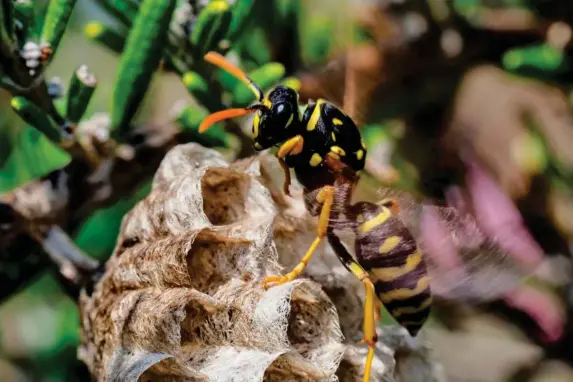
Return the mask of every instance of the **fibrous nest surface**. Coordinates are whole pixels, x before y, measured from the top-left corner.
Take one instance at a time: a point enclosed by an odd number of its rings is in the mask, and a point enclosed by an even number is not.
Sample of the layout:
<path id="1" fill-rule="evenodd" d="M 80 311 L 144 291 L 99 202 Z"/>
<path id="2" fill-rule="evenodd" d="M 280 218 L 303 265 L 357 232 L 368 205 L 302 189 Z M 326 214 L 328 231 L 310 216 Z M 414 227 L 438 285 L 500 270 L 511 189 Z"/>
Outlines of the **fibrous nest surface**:
<path id="1" fill-rule="evenodd" d="M 270 156 L 266 154 L 229 164 L 217 152 L 192 143 L 175 147 L 164 159 L 154 179 L 151 193 L 125 216 L 114 253 L 106 265 L 104 274 L 91 291 L 83 291 L 81 298 L 81 344 L 78 357 L 87 364 L 94 379 L 104 381 L 208 381 L 357 381 L 361 380 L 366 348 L 356 344 L 361 335 L 362 305 L 361 284 L 348 273 L 323 243 L 300 279 L 264 291 L 260 283 L 265 276 L 283 274 L 298 262 L 314 238 L 316 221 L 305 211 L 301 195 L 288 198 L 281 193 L 282 172 Z M 385 330 L 378 344 L 372 381 L 394 381 L 394 353 L 404 332 Z M 419 380 L 428 381 L 427 376 L 432 374 L 431 367 L 424 366 Z"/>

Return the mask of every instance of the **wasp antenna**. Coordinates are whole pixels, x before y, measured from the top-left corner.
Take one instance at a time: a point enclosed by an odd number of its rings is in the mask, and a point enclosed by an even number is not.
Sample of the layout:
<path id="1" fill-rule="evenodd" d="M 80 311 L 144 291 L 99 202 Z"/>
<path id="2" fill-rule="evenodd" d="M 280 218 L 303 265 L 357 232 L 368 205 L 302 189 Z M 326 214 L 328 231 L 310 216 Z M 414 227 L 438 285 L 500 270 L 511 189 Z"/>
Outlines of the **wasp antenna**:
<path id="1" fill-rule="evenodd" d="M 264 98 L 264 94 L 260 87 L 249 78 L 246 73 L 236 66 L 231 63 L 227 60 L 221 54 L 212 51 L 207 53 L 204 57 L 205 60 L 210 63 L 215 65 L 228 72 L 236 78 L 240 80 L 250 88 L 256 96 L 258 101 L 262 102 Z"/>
<path id="2" fill-rule="evenodd" d="M 207 116 L 201 123 L 199 127 L 199 132 L 202 133 L 206 131 L 210 127 L 220 121 L 253 113 L 258 109 L 252 108 L 236 108 L 234 109 L 228 109 L 213 113 Z"/>

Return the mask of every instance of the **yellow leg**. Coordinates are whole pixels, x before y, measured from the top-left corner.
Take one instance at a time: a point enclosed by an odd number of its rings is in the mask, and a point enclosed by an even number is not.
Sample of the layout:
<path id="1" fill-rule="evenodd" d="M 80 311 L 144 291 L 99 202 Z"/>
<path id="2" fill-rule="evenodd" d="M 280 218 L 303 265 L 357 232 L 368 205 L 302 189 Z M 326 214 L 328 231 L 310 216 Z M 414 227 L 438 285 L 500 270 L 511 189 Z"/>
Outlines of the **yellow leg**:
<path id="1" fill-rule="evenodd" d="M 274 276 L 266 277 L 263 281 L 263 287 L 268 288 L 271 283 L 275 286 L 285 283 L 294 279 L 300 275 L 311 258 L 316 249 L 326 234 L 328 226 L 330 214 L 334 196 L 334 186 L 324 186 L 319 192 L 317 196 L 318 202 L 322 203 L 321 213 L 319 219 L 317 236 L 308 250 L 297 266 L 291 271 L 285 275 L 281 276 Z"/>
<path id="2" fill-rule="evenodd" d="M 369 346 L 365 367 L 363 379 L 364 382 L 369 382 L 374 354 L 374 349 L 377 341 L 376 324 L 376 316 L 375 312 L 376 306 L 376 299 L 374 286 L 365 270 L 357 263 L 354 262 L 349 264 L 349 268 L 354 275 L 364 284 L 366 290 L 366 294 L 364 306 L 363 331 L 363 339 L 360 343 L 365 343 Z"/>
<path id="3" fill-rule="evenodd" d="M 288 196 L 290 196 L 289 188 L 291 183 L 290 172 L 290 170 L 288 166 L 285 161 L 281 158 L 277 157 L 280 164 L 283 170 L 285 178 L 283 185 L 283 189 L 284 193 Z"/>
<path id="4" fill-rule="evenodd" d="M 281 145 L 277 153 L 277 157 L 282 159 L 287 155 L 296 155 L 301 153 L 304 145 L 304 138 L 300 135 L 298 135 L 292 138 L 291 138 Z"/>

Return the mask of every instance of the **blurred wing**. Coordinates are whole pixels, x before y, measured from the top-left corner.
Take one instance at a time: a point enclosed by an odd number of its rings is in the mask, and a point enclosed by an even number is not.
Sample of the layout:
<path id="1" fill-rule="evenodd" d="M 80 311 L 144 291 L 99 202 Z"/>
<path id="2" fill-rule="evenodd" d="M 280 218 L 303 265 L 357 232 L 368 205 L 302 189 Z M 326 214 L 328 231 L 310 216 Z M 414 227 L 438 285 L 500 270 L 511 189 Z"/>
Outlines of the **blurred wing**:
<path id="1" fill-rule="evenodd" d="M 385 189 L 380 192 L 384 198 L 398 199 L 400 207 L 399 216 L 412 233 L 425 255 L 425 260 L 431 280 L 432 293 L 446 299 L 459 300 L 469 303 L 478 303 L 496 299 L 513 290 L 529 275 L 535 270 L 530 266 L 526 266 L 502 248 L 495 238 L 485 235 L 472 215 L 455 208 L 424 203 L 420 203 L 407 193 L 391 189 Z"/>

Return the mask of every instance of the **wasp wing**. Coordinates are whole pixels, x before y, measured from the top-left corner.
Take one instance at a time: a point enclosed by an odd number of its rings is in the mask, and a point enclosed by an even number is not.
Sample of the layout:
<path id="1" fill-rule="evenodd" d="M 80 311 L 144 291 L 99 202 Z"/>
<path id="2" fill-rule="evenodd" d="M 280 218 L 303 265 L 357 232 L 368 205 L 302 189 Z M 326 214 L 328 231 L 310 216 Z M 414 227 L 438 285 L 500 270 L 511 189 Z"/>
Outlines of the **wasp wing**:
<path id="1" fill-rule="evenodd" d="M 494 300 L 512 291 L 522 283 L 536 268 L 531 264 L 526 265 L 513 255 L 494 237 L 486 235 L 471 214 L 463 209 L 424 202 L 419 202 L 410 194 L 393 189 L 381 190 L 382 204 L 390 200 L 397 200 L 400 208 L 398 216 L 408 228 L 416 239 L 420 248 L 424 254 L 433 293 L 446 299 L 457 300 L 472 304 Z"/>

